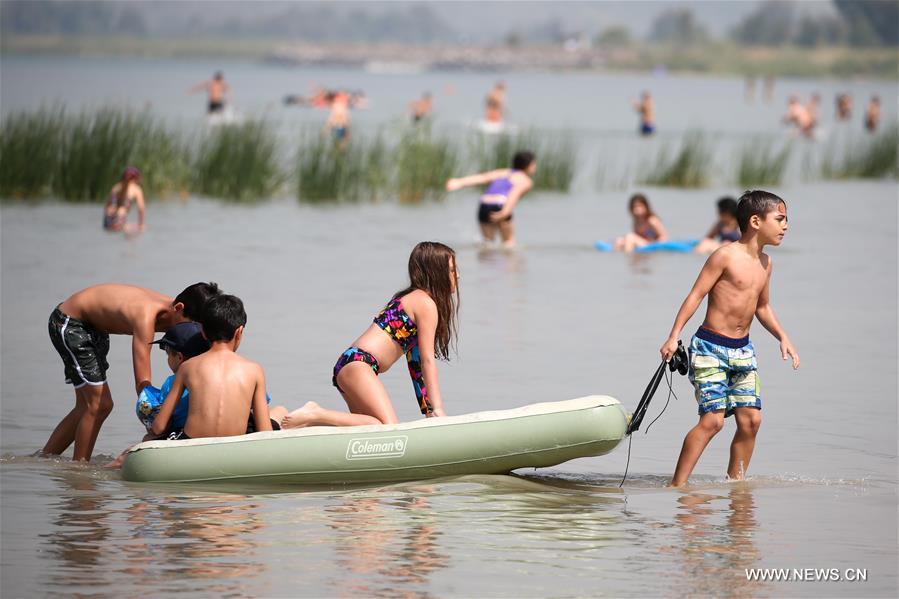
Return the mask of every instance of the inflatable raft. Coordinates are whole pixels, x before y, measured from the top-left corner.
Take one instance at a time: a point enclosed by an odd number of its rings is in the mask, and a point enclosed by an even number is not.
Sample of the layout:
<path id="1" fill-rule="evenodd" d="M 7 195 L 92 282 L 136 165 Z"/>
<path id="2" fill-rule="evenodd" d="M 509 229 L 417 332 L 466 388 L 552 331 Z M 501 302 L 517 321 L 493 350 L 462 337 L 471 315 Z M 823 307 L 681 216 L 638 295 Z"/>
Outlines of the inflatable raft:
<path id="1" fill-rule="evenodd" d="M 698 238 L 689 240 L 675 240 L 660 242 L 651 242 L 641 247 L 635 248 L 635 252 L 640 253 L 663 252 L 670 252 L 687 253 L 692 252 L 699 242 Z M 614 247 L 612 243 L 600 240 L 594 241 L 594 246 L 598 251 L 609 252 L 614 251 Z"/>
<path id="2" fill-rule="evenodd" d="M 141 443 L 130 450 L 123 465 L 124 480 L 140 482 L 171 482 L 230 481 L 305 484 L 363 483 L 417 480 L 459 475 L 507 473 L 520 468 L 549 467 L 575 458 L 602 455 L 614 449 L 625 435 L 628 417 L 618 401 L 608 396 L 591 396 L 567 401 L 535 404 L 515 409 L 420 420 L 401 424 L 348 427 L 317 427 L 256 433 L 241 436 Z"/>

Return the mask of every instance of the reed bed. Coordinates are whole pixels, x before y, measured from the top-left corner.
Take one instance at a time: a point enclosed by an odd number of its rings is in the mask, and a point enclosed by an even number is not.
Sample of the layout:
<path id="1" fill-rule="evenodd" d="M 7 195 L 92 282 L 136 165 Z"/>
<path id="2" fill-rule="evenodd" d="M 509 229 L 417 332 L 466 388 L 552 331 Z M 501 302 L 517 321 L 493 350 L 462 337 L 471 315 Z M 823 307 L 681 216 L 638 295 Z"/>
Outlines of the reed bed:
<path id="1" fill-rule="evenodd" d="M 691 131 L 686 133 L 677 152 L 672 159 L 668 146 L 663 146 L 656 155 L 652 163 L 641 169 L 647 174 L 637 182 L 645 185 L 691 188 L 699 188 L 708 184 L 711 165 L 712 149 L 702 133 L 697 131 Z"/>
<path id="2" fill-rule="evenodd" d="M 529 149 L 537 155 L 536 190 L 569 191 L 578 167 L 578 147 L 570 134 L 528 131 L 518 135 L 451 137 L 434 135 L 428 126 L 366 137 L 357 135 L 341 146 L 316 131 L 300 136 L 292 166 L 285 168 L 285 157 L 293 153 L 292 144 L 279 140 L 263 119 L 196 132 L 171 129 L 149 113 L 111 108 L 71 115 L 59 107 L 9 114 L 0 125 L 0 197 L 34 199 L 51 195 L 72 201 L 103 201 L 125 166 L 131 163 L 142 170 L 142 183 L 149 198 L 190 192 L 235 201 L 258 201 L 278 193 L 286 181 L 295 186 L 300 202 L 378 201 L 388 197 L 411 203 L 442 198 L 445 179 L 477 171 L 509 167 L 515 151 Z M 618 152 L 595 168 L 598 187 L 624 187 L 633 183 L 677 187 L 700 187 L 708 184 L 712 167 L 712 142 L 698 130 L 685 133 L 678 146 L 664 144 L 645 162 L 623 158 Z M 853 140 L 832 140 L 829 146 L 799 147 L 799 177 L 805 180 L 892 177 L 899 175 L 899 128 L 894 125 L 877 135 Z M 798 142 L 787 144 L 773 137 L 758 137 L 735 150 L 729 180 L 741 187 L 782 184 Z"/>
<path id="3" fill-rule="evenodd" d="M 899 126 L 894 125 L 869 139 L 847 144 L 843 152 L 838 154 L 838 149 L 832 145 L 825 154 L 821 163 L 821 176 L 826 179 L 882 178 L 895 177 L 899 174 Z"/>
<path id="4" fill-rule="evenodd" d="M 738 151 L 736 181 L 740 187 L 749 189 L 764 185 L 779 185 L 783 179 L 783 175 L 788 165 L 792 147 L 786 143 L 779 151 L 775 151 L 775 146 L 772 141 L 757 137 Z"/>
<path id="5" fill-rule="evenodd" d="M 32 113 L 14 113 L 5 118 L 0 126 L 0 196 L 14 198 L 29 198 L 47 196 L 51 191 L 54 177 L 57 171 L 66 117 L 62 108 L 42 109 Z"/>
<path id="6" fill-rule="evenodd" d="M 300 201 L 313 203 L 369 200 L 376 201 L 382 197 L 390 182 L 387 149 L 380 134 L 371 140 L 356 136 L 346 145 L 335 144 L 331 138 L 315 133 L 307 133 L 301 141 L 297 154 L 298 197 Z"/>
<path id="7" fill-rule="evenodd" d="M 433 139 L 429 129 L 413 129 L 404 134 L 401 138 L 394 153 L 396 157 L 397 169 L 395 177 L 395 187 L 398 198 L 401 202 L 410 203 L 420 202 L 427 197 L 442 198 L 445 194 L 445 182 L 460 170 L 461 162 L 457 146 L 447 139 Z"/>
<path id="8" fill-rule="evenodd" d="M 66 124 L 57 175 L 54 179 L 53 190 L 56 195 L 70 201 L 95 201 L 105 199 L 110 189 L 120 177 L 122 169 L 129 163 L 134 149 L 138 144 L 142 133 L 153 126 L 148 115 L 110 109 L 102 109 L 94 113 L 82 113 Z"/>
<path id="9" fill-rule="evenodd" d="M 284 181 L 284 175 L 278 163 L 279 149 L 275 137 L 264 120 L 249 120 L 240 124 L 218 125 L 201 141 L 193 167 L 193 190 L 200 194 L 224 199 L 242 201 L 255 201 L 269 198 L 278 190 Z"/>

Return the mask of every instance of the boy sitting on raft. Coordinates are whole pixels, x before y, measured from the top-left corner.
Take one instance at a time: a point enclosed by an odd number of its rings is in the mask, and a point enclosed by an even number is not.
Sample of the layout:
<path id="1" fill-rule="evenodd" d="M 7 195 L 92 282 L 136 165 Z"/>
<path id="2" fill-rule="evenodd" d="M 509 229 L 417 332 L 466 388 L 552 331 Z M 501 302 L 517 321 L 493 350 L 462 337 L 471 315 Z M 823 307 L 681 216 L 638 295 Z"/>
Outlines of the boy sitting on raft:
<path id="1" fill-rule="evenodd" d="M 150 432 L 160 408 L 170 391 L 179 368 L 185 361 L 204 353 L 210 348 L 210 343 L 203 334 L 202 326 L 195 322 L 183 322 L 168 330 L 162 338 L 153 342 L 166 352 L 168 364 L 173 373 L 163 383 L 159 389 L 149 386 L 145 388 L 137 402 L 136 411 L 138 418 L 144 425 L 148 432 L 143 441 L 159 438 Z M 189 394 L 186 389 L 172 414 L 167 432 L 182 430 L 186 422 L 189 406 Z M 288 411 L 284 406 L 269 407 L 274 430 L 280 429 L 279 419 L 286 415 Z M 247 434 L 255 431 L 255 425 L 251 416 L 248 423 Z M 266 401 L 270 406 L 271 400 L 266 392 Z"/>
<path id="2" fill-rule="evenodd" d="M 152 424 L 151 432 L 156 435 L 164 433 L 185 389 L 189 391 L 190 399 L 186 423 L 182 430 L 173 432 L 169 438 L 173 440 L 208 437 L 245 435 L 251 410 L 256 431 L 272 431 L 272 425 L 266 400 L 264 372 L 260 365 L 235 354 L 242 339 L 247 318 L 242 301 L 233 295 L 219 295 L 209 300 L 204 307 L 200 320 L 204 335 L 211 345 L 208 351 L 181 364 L 176 374 L 172 387 Z"/>
<path id="3" fill-rule="evenodd" d="M 57 306 L 51 314 L 48 323 L 49 335 L 64 364 L 66 381 L 75 387 L 76 405 L 56 427 L 40 453 L 44 455 L 60 455 L 74 442 L 74 460 L 89 460 L 101 426 L 113 408 L 113 402 L 106 378 L 110 334 L 131 335 L 135 385 L 137 395 L 151 382 L 150 343 L 155 332 L 161 332 L 180 322 L 195 318 L 208 298 L 219 291 L 214 283 L 197 283 L 186 288 L 174 299 L 160 293 L 136 286 L 120 284 L 101 284 L 79 291 Z"/>
<path id="4" fill-rule="evenodd" d="M 731 447 L 727 475 L 730 480 L 742 480 L 749 465 L 761 421 L 759 387 L 756 356 L 748 334 L 754 316 L 779 341 L 783 359 L 792 358 L 793 369 L 798 368 L 800 361 L 796 350 L 778 321 L 769 301 L 769 284 L 772 271 L 772 259 L 762 251 L 765 245 L 779 246 L 788 227 L 786 204 L 779 196 L 761 190 L 745 192 L 738 203 L 737 218 L 742 235 L 740 239 L 717 250 L 708 258 L 693 287 L 680 308 L 669 336 L 660 350 L 663 359 L 669 361 L 677 348 L 679 334 L 707 294 L 709 298 L 705 321 L 691 340 L 689 374 L 699 406 L 699 421 L 685 438 L 670 486 L 684 485 L 708 443 L 723 426 L 726 417 L 734 414 L 737 428 Z"/>

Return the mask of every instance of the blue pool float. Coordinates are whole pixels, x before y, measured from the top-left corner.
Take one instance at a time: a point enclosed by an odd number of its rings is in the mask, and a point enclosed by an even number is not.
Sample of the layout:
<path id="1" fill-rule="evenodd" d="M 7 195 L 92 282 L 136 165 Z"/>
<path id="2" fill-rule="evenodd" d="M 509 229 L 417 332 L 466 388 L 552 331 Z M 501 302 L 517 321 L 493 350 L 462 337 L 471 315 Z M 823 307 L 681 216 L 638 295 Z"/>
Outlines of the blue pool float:
<path id="1" fill-rule="evenodd" d="M 692 252 L 699 241 L 697 238 L 692 240 L 674 240 L 650 243 L 642 247 L 635 249 L 635 252 L 642 253 L 663 251 L 672 252 L 687 253 Z M 594 242 L 594 246 L 597 250 L 605 252 L 613 251 L 613 244 L 602 240 L 598 240 Z"/>

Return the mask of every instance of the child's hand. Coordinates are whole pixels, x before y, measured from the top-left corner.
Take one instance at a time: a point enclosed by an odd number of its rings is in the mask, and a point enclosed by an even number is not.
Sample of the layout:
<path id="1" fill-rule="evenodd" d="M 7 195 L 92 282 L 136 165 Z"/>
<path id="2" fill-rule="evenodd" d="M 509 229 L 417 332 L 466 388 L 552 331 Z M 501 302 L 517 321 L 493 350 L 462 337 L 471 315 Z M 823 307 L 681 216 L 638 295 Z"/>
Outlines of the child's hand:
<path id="1" fill-rule="evenodd" d="M 668 362 L 677 349 L 678 345 L 678 340 L 675 338 L 668 338 L 660 349 L 660 353 L 662 358 L 665 362 Z"/>
<path id="2" fill-rule="evenodd" d="M 489 217 L 491 221 L 495 222 L 499 222 L 505 219 L 509 216 L 509 211 L 508 213 L 505 209 L 490 213 Z"/>
<path id="3" fill-rule="evenodd" d="M 789 339 L 785 338 L 779 343 L 783 360 L 787 360 L 788 356 L 792 358 L 792 366 L 794 370 L 799 368 L 800 359 L 797 351 Z"/>
<path id="4" fill-rule="evenodd" d="M 447 191 L 453 191 L 457 190 L 461 188 L 458 179 L 451 178 L 446 181 L 445 187 Z"/>

